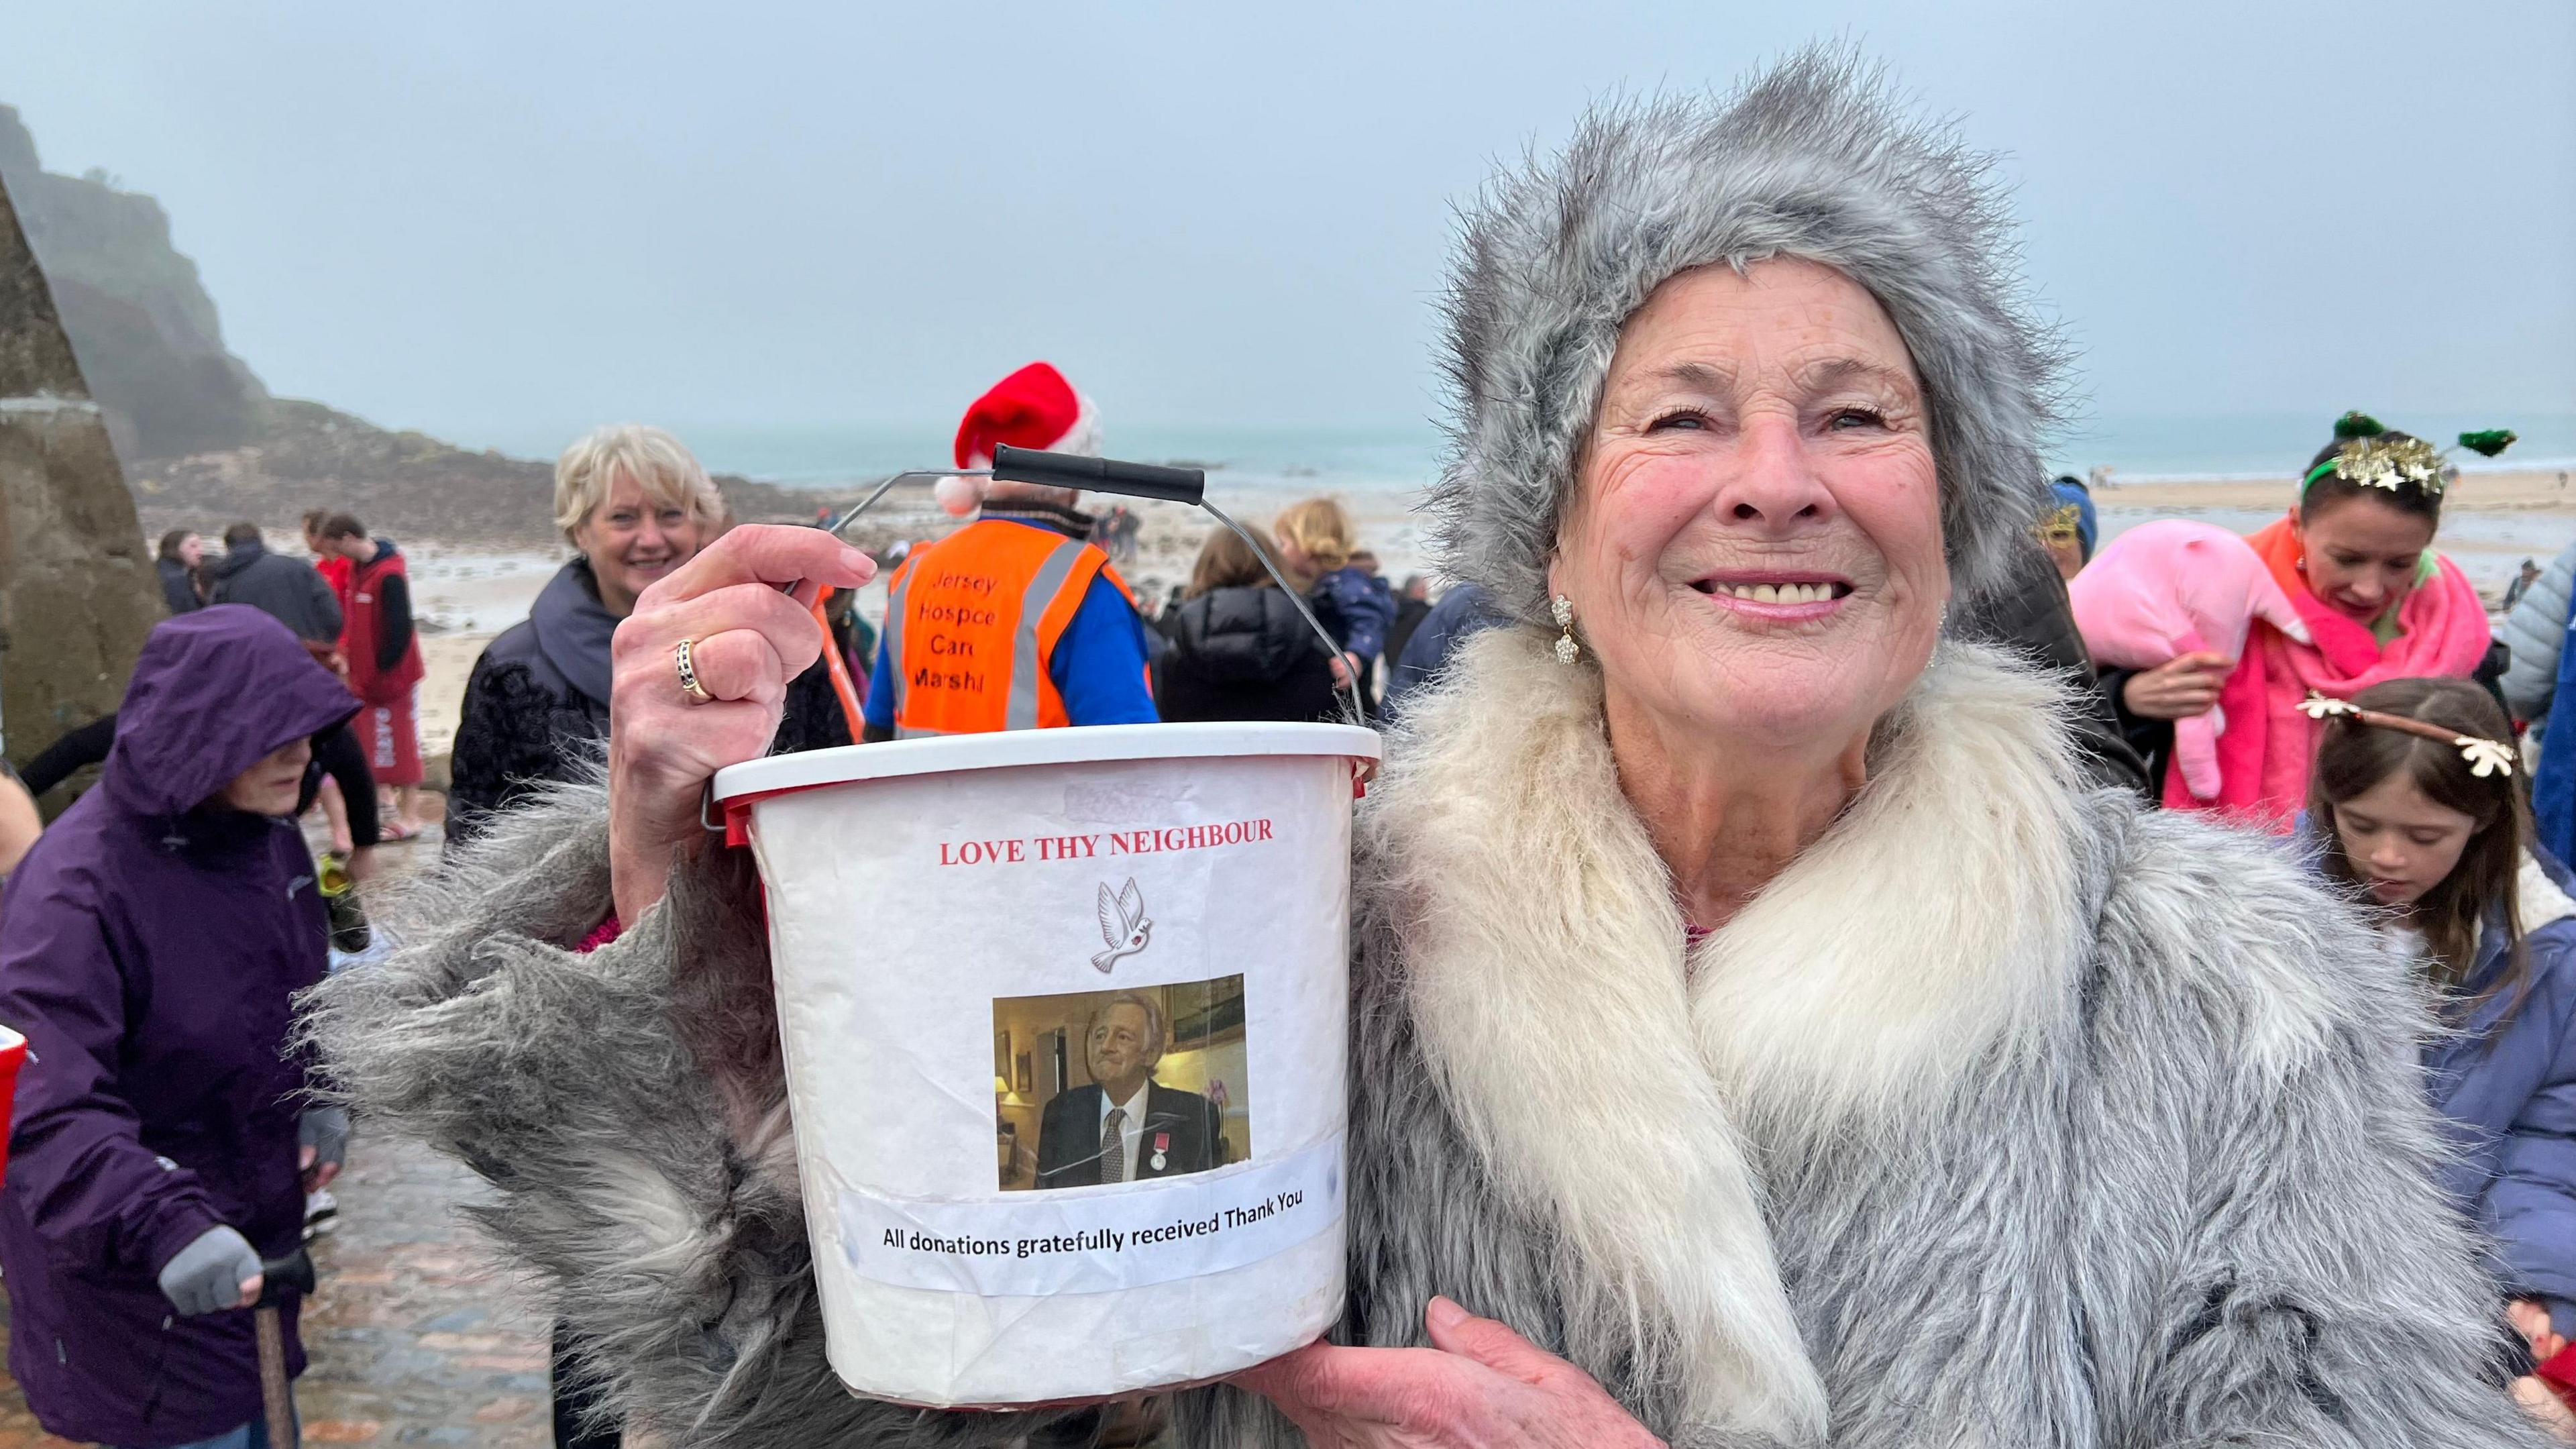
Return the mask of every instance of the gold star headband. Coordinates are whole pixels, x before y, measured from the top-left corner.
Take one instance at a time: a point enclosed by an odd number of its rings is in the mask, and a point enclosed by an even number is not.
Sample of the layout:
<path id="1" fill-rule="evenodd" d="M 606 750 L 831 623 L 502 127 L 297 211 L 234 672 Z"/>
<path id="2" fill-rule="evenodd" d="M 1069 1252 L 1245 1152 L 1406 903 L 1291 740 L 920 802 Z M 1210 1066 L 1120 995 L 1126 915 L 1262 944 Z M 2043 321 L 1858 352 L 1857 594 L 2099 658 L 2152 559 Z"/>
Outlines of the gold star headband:
<path id="1" fill-rule="evenodd" d="M 2386 436 L 2390 431 L 2372 417 L 2353 410 L 2337 421 L 2334 434 L 2341 442 L 2334 457 L 2317 464 L 2302 478 L 2302 492 L 2328 473 L 2357 485 L 2397 491 L 2407 485 L 2438 498 L 2446 489 L 2458 471 L 2430 442 L 2419 438 Z M 2492 459 L 2518 438 L 2511 430 L 2495 429 L 2459 434 L 2458 445 Z"/>
<path id="2" fill-rule="evenodd" d="M 2447 489 L 2451 471 L 2430 443 L 2414 437 L 2386 440 L 2374 437 L 2345 441 L 2334 458 L 2313 468 L 2305 481 L 2309 485 L 2329 472 L 2347 482 L 2394 491 L 2409 483 L 2430 494 L 2438 495 Z"/>
<path id="3" fill-rule="evenodd" d="M 2316 721 L 2336 717 L 2351 718 L 2364 725 L 2396 730 L 2457 747 L 2476 778 L 2499 774 L 2510 776 L 2514 768 L 2514 749 L 2509 743 L 2468 735 L 2425 721 L 2357 707 L 2348 701 L 2337 699 L 2312 691 L 2297 707 Z"/>

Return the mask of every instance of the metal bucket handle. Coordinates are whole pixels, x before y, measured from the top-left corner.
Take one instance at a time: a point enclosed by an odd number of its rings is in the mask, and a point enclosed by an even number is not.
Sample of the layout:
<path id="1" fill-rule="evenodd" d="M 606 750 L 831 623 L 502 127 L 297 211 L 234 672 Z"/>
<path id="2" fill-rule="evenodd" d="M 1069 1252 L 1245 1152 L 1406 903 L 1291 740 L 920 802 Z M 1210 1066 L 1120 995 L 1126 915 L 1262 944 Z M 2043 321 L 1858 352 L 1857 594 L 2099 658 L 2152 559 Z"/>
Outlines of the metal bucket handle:
<path id="1" fill-rule="evenodd" d="M 1272 560 L 1269 550 L 1242 526 L 1206 498 L 1204 471 L 1005 446 L 997 445 L 992 468 L 912 470 L 891 475 L 829 527 L 836 536 L 903 479 L 949 476 L 972 477 L 1179 502 L 1197 506 L 1242 539 L 1319 639 L 1328 656 L 1338 657 L 1343 651 Z M 1344 684 L 1351 724 L 1366 719 L 1355 669 Z"/>

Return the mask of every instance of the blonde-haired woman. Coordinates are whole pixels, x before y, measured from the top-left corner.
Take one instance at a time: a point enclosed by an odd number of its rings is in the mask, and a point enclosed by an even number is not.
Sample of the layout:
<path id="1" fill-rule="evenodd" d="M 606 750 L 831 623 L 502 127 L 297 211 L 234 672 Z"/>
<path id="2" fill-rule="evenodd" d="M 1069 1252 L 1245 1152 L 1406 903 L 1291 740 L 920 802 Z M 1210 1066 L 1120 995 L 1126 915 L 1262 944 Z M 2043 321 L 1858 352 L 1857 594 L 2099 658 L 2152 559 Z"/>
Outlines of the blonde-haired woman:
<path id="1" fill-rule="evenodd" d="M 1358 551 L 1354 526 L 1345 509 L 1334 499 L 1319 497 L 1293 503 L 1274 520 L 1273 532 L 1281 563 L 1306 589 L 1310 607 L 1344 652 L 1333 663 L 1333 683 L 1339 688 L 1351 674 L 1363 680 L 1363 695 L 1375 709 L 1372 671 L 1397 613 L 1391 590 L 1384 580 L 1352 563 Z"/>
<path id="2" fill-rule="evenodd" d="M 571 778 L 610 725 L 611 638 L 643 591 L 690 560 L 722 531 L 727 506 L 706 472 L 681 441 L 661 428 L 622 424 L 599 428 L 569 446 L 555 464 L 554 521 L 576 553 L 543 588 L 527 619 L 495 638 L 478 661 L 468 682 L 452 756 L 447 828 L 449 841 L 468 839 L 490 813 L 507 808 L 542 783 Z M 775 748 L 785 751 L 851 743 L 827 676 L 819 667 L 793 680 Z"/>

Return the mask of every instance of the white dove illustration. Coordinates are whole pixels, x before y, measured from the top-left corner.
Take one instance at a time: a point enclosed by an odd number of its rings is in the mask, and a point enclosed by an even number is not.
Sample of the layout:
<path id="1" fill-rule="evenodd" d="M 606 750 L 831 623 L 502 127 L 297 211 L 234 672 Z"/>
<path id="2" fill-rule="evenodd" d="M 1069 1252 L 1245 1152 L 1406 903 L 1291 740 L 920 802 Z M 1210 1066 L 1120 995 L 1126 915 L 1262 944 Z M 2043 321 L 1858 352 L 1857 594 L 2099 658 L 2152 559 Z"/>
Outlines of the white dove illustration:
<path id="1" fill-rule="evenodd" d="M 1101 972 L 1107 975 L 1118 960 L 1143 951 L 1148 944 L 1153 923 L 1145 917 L 1141 894 L 1132 877 L 1120 892 L 1113 894 L 1106 883 L 1099 885 L 1098 910 L 1103 939 L 1111 949 L 1091 956 L 1091 962 Z"/>

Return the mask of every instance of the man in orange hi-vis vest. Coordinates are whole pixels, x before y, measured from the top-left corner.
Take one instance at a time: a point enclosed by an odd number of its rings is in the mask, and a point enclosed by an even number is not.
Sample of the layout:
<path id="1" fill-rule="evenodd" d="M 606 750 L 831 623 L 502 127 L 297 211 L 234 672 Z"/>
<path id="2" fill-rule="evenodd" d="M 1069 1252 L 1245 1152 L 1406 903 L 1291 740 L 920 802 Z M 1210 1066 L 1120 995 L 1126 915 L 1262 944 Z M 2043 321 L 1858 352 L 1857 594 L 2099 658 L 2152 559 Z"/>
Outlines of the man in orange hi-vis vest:
<path id="1" fill-rule="evenodd" d="M 915 549 L 889 577 L 887 614 L 865 708 L 867 740 L 1158 720 L 1147 676 L 1147 641 L 1134 599 L 1103 551 L 1089 543 L 1093 524 L 1071 489 L 948 478 L 940 486 L 941 504 L 960 514 L 981 503 L 979 519 L 934 544 Z M 971 405 L 957 435 L 953 458 L 960 469 L 989 467 L 996 444 L 1099 455 L 1095 409 L 1049 364 L 1037 361 L 1012 374 Z"/>

